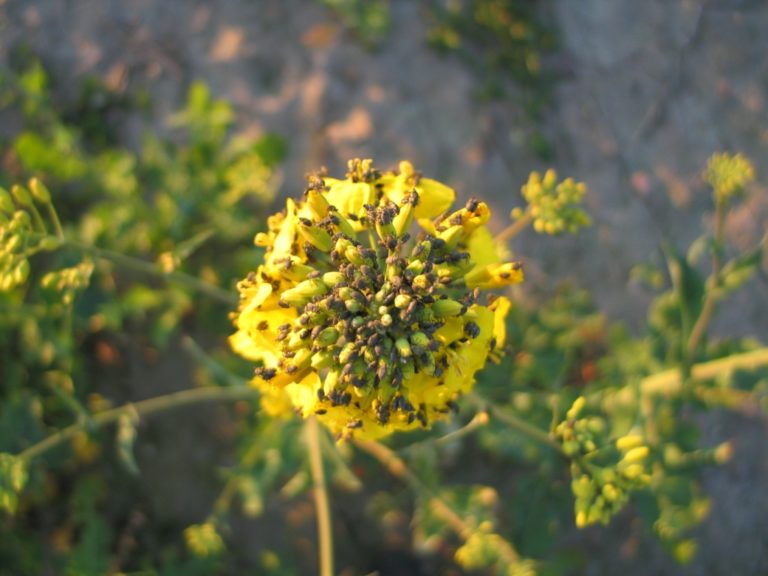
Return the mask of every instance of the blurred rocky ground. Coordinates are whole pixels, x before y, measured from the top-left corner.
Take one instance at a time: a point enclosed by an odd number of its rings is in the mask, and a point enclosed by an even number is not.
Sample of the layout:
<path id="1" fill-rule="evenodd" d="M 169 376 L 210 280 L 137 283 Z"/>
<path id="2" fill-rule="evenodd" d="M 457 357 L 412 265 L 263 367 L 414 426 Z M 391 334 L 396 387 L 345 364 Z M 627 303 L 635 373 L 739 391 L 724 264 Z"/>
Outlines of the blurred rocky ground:
<path id="1" fill-rule="evenodd" d="M 631 265 L 657 257 L 664 239 L 683 250 L 709 224 L 710 197 L 700 173 L 713 151 L 742 151 L 754 161 L 759 181 L 748 200 L 731 214 L 726 225 L 732 244 L 744 248 L 760 239 L 768 221 L 768 57 L 768 2 L 757 0 L 541 0 L 542 13 L 558 31 L 562 48 L 543 62 L 558 74 L 554 101 L 541 120 L 534 121 L 510 98 L 487 102 L 477 98 L 478 73 L 458 58 L 440 55 L 425 44 L 425 12 L 421 3 L 391 0 L 392 29 L 375 50 L 366 48 L 325 5 L 311 0 L 0 0 L 0 66 L 6 66 L 11 49 L 25 43 L 54 72 L 61 98 L 73 97 L 79 78 L 96 75 L 117 91 L 147 90 L 152 102 L 153 129 L 168 130 L 167 115 L 181 105 L 192 80 L 204 80 L 216 96 L 233 102 L 238 114 L 237 128 L 253 135 L 274 131 L 289 142 L 289 154 L 282 168 L 282 196 L 298 195 L 303 188 L 303 174 L 322 165 L 339 174 L 350 157 L 372 157 L 385 168 L 406 157 L 425 173 L 452 184 L 462 197 L 480 196 L 495 206 L 495 225 L 500 231 L 511 208 L 520 202 L 519 188 L 531 170 L 550 166 L 589 185 L 588 207 L 596 225 L 574 239 L 550 239 L 526 232 L 515 244 L 516 253 L 527 261 L 530 291 L 548 291 L 563 278 L 591 291 L 598 306 L 612 319 L 640 325 L 652 292 L 628 282 Z M 583 539 L 598 554 L 589 573 L 668 574 L 759 574 L 768 563 L 768 498 L 762 488 L 768 479 L 765 418 L 748 414 L 707 420 L 707 439 L 714 442 L 736 435 L 735 461 L 705 475 L 705 485 L 714 497 L 712 516 L 698 532 L 702 545 L 695 562 L 685 569 L 674 565 L 657 547 L 615 550 L 605 558 L 607 531 L 588 532 Z M 753 335 L 768 340 L 768 261 L 759 275 L 717 315 L 714 330 L 718 335 Z M 533 130 L 540 130 L 553 145 L 554 159 L 543 163 L 526 143 Z M 149 125 L 139 114 L 120 125 L 123 141 L 137 143 Z"/>

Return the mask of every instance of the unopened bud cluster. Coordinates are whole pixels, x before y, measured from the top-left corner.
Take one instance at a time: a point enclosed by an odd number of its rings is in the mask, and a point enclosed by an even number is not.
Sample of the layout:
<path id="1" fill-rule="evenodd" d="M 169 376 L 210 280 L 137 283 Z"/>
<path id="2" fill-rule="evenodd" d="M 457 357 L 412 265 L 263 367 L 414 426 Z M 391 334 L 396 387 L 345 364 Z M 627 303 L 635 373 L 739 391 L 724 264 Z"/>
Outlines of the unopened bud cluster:
<path id="1" fill-rule="evenodd" d="M 576 182 L 570 178 L 558 183 L 556 171 L 550 169 L 542 176 L 537 172 L 532 172 L 527 182 L 522 188 L 522 193 L 528 205 L 527 209 L 515 208 L 511 214 L 511 218 L 518 219 L 528 216 L 532 218 L 534 228 L 537 232 L 552 235 L 557 235 L 565 232 L 574 233 L 582 228 L 590 225 L 591 221 L 581 205 L 586 189 L 584 183 Z"/>
<path id="2" fill-rule="evenodd" d="M 314 414 L 340 436 L 380 437 L 393 431 L 428 425 L 450 412 L 459 394 L 468 390 L 490 353 L 503 339 L 503 317 L 509 306 L 504 299 L 481 302 L 481 290 L 523 281 L 519 263 L 498 261 L 486 226 L 491 212 L 485 203 L 472 199 L 461 209 L 449 212 L 455 192 L 438 182 L 418 176 L 408 162 L 401 162 L 398 172 L 381 173 L 367 160 L 353 160 L 344 181 L 313 174 L 301 202 L 288 201 L 285 211 L 268 219 L 269 232 L 256 235 L 256 244 L 267 249 L 264 265 L 239 284 L 242 300 L 232 344 L 238 352 L 261 363 L 254 382 L 268 395 L 285 394 L 304 417 Z"/>
<path id="3" fill-rule="evenodd" d="M 37 180 L 33 178 L 29 190 L 22 186 L 13 186 L 10 193 L 0 187 L 0 292 L 10 290 L 24 283 L 28 279 L 30 268 L 28 258 L 39 251 L 54 248 L 57 244 L 56 240 L 45 235 L 44 224 L 35 206 L 35 202 L 50 203 L 50 195 L 45 187 Z"/>
<path id="4" fill-rule="evenodd" d="M 725 153 L 716 153 L 709 158 L 704 174 L 705 181 L 712 186 L 716 202 L 726 202 L 743 194 L 745 187 L 755 179 L 755 174 L 753 166 L 747 158 L 740 154 L 733 155 Z"/>
<path id="5" fill-rule="evenodd" d="M 566 419 L 556 427 L 555 434 L 560 441 L 567 456 L 571 458 L 572 490 L 575 500 L 575 524 L 581 528 L 591 524 L 600 523 L 605 524 L 624 507 L 633 491 L 646 487 L 651 481 L 647 461 L 651 452 L 640 435 L 626 435 L 611 443 L 608 438 L 608 427 L 604 419 L 599 417 L 579 417 L 585 405 L 585 399 L 580 396 L 566 414 Z"/>

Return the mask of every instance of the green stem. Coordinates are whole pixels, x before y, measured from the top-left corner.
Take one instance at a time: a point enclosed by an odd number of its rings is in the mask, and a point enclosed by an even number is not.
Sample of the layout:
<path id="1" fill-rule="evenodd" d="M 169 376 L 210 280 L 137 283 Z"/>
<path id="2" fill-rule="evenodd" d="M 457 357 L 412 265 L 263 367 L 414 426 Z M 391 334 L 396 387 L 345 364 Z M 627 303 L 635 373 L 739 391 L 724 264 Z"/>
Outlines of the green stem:
<path id="1" fill-rule="evenodd" d="M 51 202 L 47 202 L 45 206 L 49 217 L 54 226 L 54 229 L 58 238 L 64 240 L 64 234 L 62 226 L 55 208 Z"/>
<path id="2" fill-rule="evenodd" d="M 209 402 L 215 402 L 241 400 L 252 400 L 258 398 L 258 390 L 248 387 L 201 387 L 177 392 L 125 405 L 93 414 L 87 421 L 71 425 L 49 436 L 20 453 L 17 457 L 28 460 L 38 457 L 64 443 L 86 428 L 100 428 L 115 422 L 124 414 L 137 414 L 141 417 L 179 407 Z"/>
<path id="3" fill-rule="evenodd" d="M 333 537 L 330 506 L 327 486 L 323 466 L 320 439 L 320 426 L 316 417 L 310 416 L 306 423 L 306 429 L 307 445 L 313 482 L 319 543 L 320 576 L 333 576 L 334 570 Z"/>
<path id="4" fill-rule="evenodd" d="M 685 350 L 688 366 L 692 363 L 699 344 L 715 311 L 717 298 L 717 289 L 721 282 L 722 260 L 724 237 L 724 229 L 726 212 L 724 202 L 716 202 L 714 240 L 711 276 L 704 303 L 700 313 L 690 333 Z"/>
<path id="5" fill-rule="evenodd" d="M 768 365 L 768 347 L 752 351 L 693 365 L 691 375 L 694 380 L 706 380 L 711 379 L 722 373 L 739 369 L 744 370 L 752 370 Z M 671 369 L 644 378 L 640 384 L 640 388 L 642 396 L 651 396 L 656 395 L 669 397 L 682 392 L 682 380 L 679 370 Z"/>
<path id="6" fill-rule="evenodd" d="M 495 240 L 499 243 L 508 241 L 518 234 L 523 230 L 533 221 L 533 217 L 527 209 L 523 216 L 522 216 L 496 236 Z"/>
<path id="7" fill-rule="evenodd" d="M 410 486 L 412 490 L 429 502 L 431 510 L 446 523 L 464 542 L 477 531 L 477 527 L 468 523 L 451 508 L 446 501 L 432 491 L 417 475 L 412 472 L 403 459 L 390 449 L 379 442 L 368 440 L 353 440 L 356 446 L 376 459 L 391 474 Z M 510 566 L 519 560 L 519 554 L 506 539 L 502 539 L 502 543 L 498 551 L 505 559 Z"/>
<path id="8" fill-rule="evenodd" d="M 480 406 L 489 411 L 491 416 L 495 418 L 532 439 L 553 449 L 561 454 L 565 455 L 562 446 L 553 438 L 549 434 L 537 427 L 532 425 L 508 411 L 500 408 L 489 403 L 483 398 L 476 393 L 470 393 L 467 397 L 476 405 Z"/>
<path id="9" fill-rule="evenodd" d="M 165 272 L 158 264 L 109 250 L 65 238 L 61 240 L 63 246 L 67 246 L 98 258 L 110 261 L 127 268 L 188 287 L 204 294 L 222 303 L 232 306 L 236 306 L 239 300 L 236 294 L 203 281 L 191 275 L 176 271 Z"/>

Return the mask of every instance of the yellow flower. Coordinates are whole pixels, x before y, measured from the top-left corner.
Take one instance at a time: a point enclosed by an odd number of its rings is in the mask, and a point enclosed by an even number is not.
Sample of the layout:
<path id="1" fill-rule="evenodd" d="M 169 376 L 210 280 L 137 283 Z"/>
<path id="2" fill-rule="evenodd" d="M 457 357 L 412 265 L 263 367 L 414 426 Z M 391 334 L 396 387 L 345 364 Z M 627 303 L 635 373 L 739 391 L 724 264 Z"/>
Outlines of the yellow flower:
<path id="1" fill-rule="evenodd" d="M 312 175 L 303 200 L 287 202 L 285 211 L 268 219 L 268 231 L 257 235 L 256 244 L 267 250 L 263 265 L 239 283 L 241 302 L 231 343 L 236 352 L 258 364 L 253 384 L 263 390 L 262 404 L 265 411 L 274 417 L 295 410 L 305 417 L 314 415 L 339 437 L 378 438 L 397 431 L 426 427 L 454 411 L 458 397 L 472 388 L 476 372 L 505 344 L 504 320 L 510 304 L 504 297 L 484 304 L 480 290 L 523 280 L 519 263 L 500 263 L 486 225 L 491 213 L 486 204 L 473 200 L 461 209 L 448 213 L 455 195 L 452 189 L 436 181 L 420 177 L 409 163 L 401 162 L 398 172 L 380 173 L 369 160 L 352 160 L 345 180 Z M 409 229 L 415 219 L 424 230 L 417 234 Z"/>

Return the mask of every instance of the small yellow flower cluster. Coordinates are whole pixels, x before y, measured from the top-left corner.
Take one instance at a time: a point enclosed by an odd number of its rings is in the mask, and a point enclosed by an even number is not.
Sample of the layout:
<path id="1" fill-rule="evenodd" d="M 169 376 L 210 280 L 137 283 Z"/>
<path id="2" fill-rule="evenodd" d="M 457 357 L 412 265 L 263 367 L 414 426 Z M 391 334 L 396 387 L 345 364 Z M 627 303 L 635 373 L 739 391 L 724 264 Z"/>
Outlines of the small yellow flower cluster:
<path id="1" fill-rule="evenodd" d="M 30 272 L 28 257 L 41 250 L 52 249 L 57 242 L 53 239 L 45 237 L 45 225 L 35 205 L 35 200 L 44 204 L 50 204 L 50 195 L 46 188 L 36 178 L 30 182 L 30 191 L 22 186 L 13 186 L 10 193 L 0 187 L 0 291 L 8 291 L 25 282 Z"/>
<path id="2" fill-rule="evenodd" d="M 564 232 L 574 233 L 583 227 L 589 226 L 591 222 L 590 218 L 582 208 L 581 203 L 586 190 L 584 183 L 576 182 L 570 178 L 558 183 L 556 171 L 550 169 L 542 176 L 537 172 L 532 172 L 527 182 L 522 188 L 522 194 L 528 204 L 527 209 L 515 208 L 511 214 L 512 218 L 518 220 L 525 217 L 533 218 L 534 229 L 538 232 L 556 236 Z"/>
<path id="3" fill-rule="evenodd" d="M 754 168 L 748 159 L 740 154 L 732 155 L 725 153 L 716 153 L 710 157 L 703 175 L 706 182 L 711 185 L 717 202 L 726 202 L 742 194 L 746 185 L 755 180 Z"/>
<path id="4" fill-rule="evenodd" d="M 449 212 L 456 193 L 440 182 L 420 176 L 408 162 L 401 162 L 398 171 L 379 172 L 369 160 L 352 160 L 345 180 L 313 175 L 301 201 L 288 200 L 285 211 L 268 218 L 268 232 L 256 234 L 255 243 L 267 249 L 263 265 L 239 283 L 241 302 L 231 343 L 236 352 L 259 363 L 253 383 L 263 391 L 262 405 L 272 415 L 290 413 L 293 408 L 305 417 L 314 415 L 340 437 L 379 438 L 395 431 L 427 426 L 450 413 L 458 397 L 473 386 L 475 372 L 483 367 L 491 352 L 505 343 L 504 320 L 510 301 L 501 297 L 480 303 L 481 291 L 523 281 L 520 263 L 500 262 L 487 224 L 491 212 L 485 203 L 472 199 L 463 208 Z"/>
<path id="5" fill-rule="evenodd" d="M 222 553 L 224 549 L 224 543 L 213 522 L 208 521 L 204 523 L 192 525 L 186 528 L 184 532 L 184 537 L 188 548 L 195 556 L 203 558 L 216 556 Z"/>
<path id="6" fill-rule="evenodd" d="M 607 446 L 607 426 L 604 420 L 598 417 L 578 418 L 585 405 L 585 398 L 579 397 L 566 414 L 566 419 L 556 427 L 555 434 L 562 443 L 564 452 L 571 458 L 572 489 L 575 499 L 575 520 L 578 528 L 597 523 L 607 524 L 613 516 L 620 511 L 627 502 L 631 492 L 647 486 L 651 479 L 646 465 L 650 450 L 639 435 L 625 435 L 616 441 L 614 446 Z"/>

